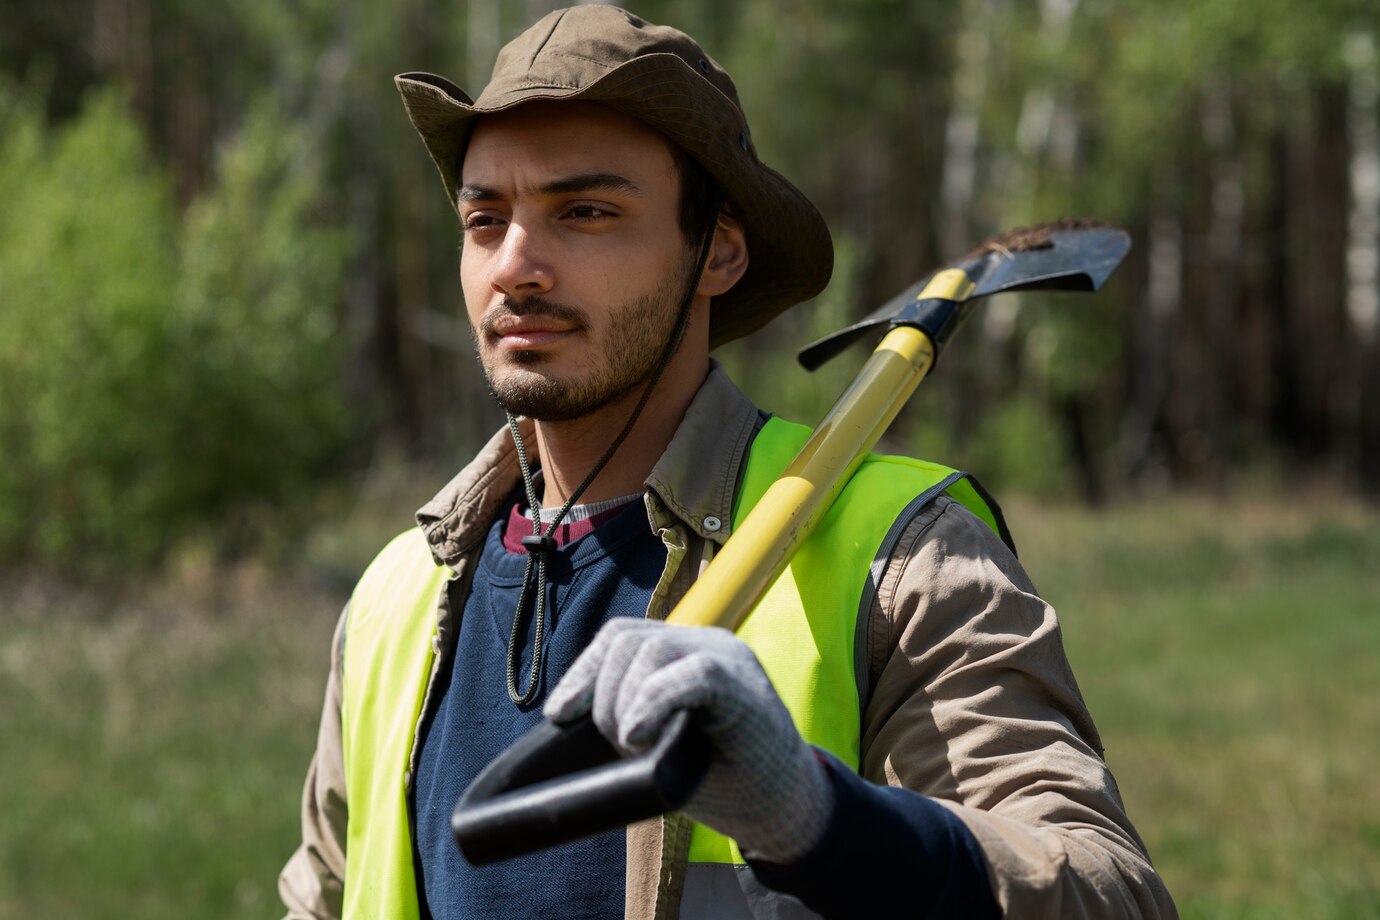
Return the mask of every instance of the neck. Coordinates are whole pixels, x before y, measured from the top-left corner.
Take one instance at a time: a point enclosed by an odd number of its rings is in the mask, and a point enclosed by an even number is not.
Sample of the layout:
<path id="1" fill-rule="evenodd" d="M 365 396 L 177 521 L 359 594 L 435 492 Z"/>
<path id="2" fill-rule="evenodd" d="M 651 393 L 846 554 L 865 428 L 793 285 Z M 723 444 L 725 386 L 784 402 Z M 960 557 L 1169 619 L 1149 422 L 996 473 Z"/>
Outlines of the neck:
<path id="1" fill-rule="evenodd" d="M 667 368 L 630 433 L 579 499 L 580 503 L 593 503 L 640 492 L 652 469 L 666 449 L 708 371 L 707 351 L 688 354 L 683 347 Z M 589 415 L 563 422 L 536 422 L 536 440 L 543 476 L 542 508 L 556 508 L 563 504 L 590 472 L 626 424 L 642 393 L 642 385 Z"/>

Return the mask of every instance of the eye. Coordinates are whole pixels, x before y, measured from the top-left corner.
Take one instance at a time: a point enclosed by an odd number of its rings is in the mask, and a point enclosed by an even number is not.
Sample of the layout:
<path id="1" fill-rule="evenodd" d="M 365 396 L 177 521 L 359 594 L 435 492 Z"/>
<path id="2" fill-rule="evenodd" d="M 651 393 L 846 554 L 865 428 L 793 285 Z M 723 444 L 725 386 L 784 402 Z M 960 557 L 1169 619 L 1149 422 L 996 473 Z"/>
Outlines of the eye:
<path id="1" fill-rule="evenodd" d="M 614 212 L 593 204 L 577 204 L 569 207 L 566 212 L 566 216 L 575 220 L 584 221 L 615 217 Z"/>
<path id="2" fill-rule="evenodd" d="M 466 232 L 478 231 L 495 227 L 501 224 L 500 219 L 491 213 L 481 211 L 468 214 L 462 218 L 462 229 Z"/>

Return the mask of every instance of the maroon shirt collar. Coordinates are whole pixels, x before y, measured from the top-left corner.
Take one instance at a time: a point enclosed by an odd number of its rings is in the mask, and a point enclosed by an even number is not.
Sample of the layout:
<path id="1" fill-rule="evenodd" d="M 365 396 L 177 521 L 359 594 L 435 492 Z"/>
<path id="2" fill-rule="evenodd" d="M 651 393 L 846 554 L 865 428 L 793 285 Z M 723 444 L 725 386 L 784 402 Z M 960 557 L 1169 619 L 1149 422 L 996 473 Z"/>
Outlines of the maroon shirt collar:
<path id="1" fill-rule="evenodd" d="M 554 537 L 558 546 L 564 546 L 577 540 L 590 533 L 602 524 L 610 520 L 638 497 L 633 495 L 627 502 L 599 512 L 587 518 L 571 522 L 561 522 L 550 535 Z M 503 537 L 503 544 L 506 551 L 516 555 L 526 555 L 526 550 L 521 544 L 521 539 L 534 533 L 534 521 L 524 515 L 524 509 L 521 502 L 515 502 L 511 507 Z"/>

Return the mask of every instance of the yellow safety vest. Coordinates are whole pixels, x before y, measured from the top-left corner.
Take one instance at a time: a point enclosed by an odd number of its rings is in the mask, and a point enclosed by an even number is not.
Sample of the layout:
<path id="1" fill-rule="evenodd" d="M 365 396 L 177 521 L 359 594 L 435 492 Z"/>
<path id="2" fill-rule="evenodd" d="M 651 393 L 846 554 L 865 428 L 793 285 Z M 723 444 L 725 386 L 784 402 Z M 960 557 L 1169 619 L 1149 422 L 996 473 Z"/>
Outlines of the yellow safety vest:
<path id="1" fill-rule="evenodd" d="M 855 769 L 859 765 L 860 681 L 866 680 L 867 656 L 857 639 L 878 578 L 912 506 L 922 506 L 941 493 L 950 494 L 1006 539 L 1000 512 L 967 477 L 948 468 L 914 459 L 872 455 L 862 464 L 837 501 L 737 633 L 754 650 L 806 741 L 828 750 Z M 419 916 L 412 838 L 406 799 L 412 747 L 435 652 L 436 607 L 451 570 L 436 564 L 419 529 L 396 537 L 369 566 L 352 596 L 344 642 L 342 718 L 348 814 L 344 917 L 413 920 Z M 753 440 L 734 512 L 735 527 L 784 469 L 810 434 L 806 427 L 771 418 Z M 735 842 L 701 825 L 694 825 L 689 862 L 741 865 L 745 862 Z"/>

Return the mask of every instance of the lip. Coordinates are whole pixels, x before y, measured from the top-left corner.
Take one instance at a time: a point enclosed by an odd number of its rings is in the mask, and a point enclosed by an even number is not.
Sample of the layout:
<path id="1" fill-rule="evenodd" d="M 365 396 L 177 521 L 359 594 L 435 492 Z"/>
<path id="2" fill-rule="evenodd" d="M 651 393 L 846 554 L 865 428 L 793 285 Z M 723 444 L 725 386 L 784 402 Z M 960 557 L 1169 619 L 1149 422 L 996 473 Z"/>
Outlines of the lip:
<path id="1" fill-rule="evenodd" d="M 496 336 L 498 346 L 508 350 L 527 350 L 553 345 L 576 331 L 575 327 L 567 322 L 549 316 L 539 315 L 514 315 L 510 314 L 495 318 L 490 327 L 492 335 Z"/>

